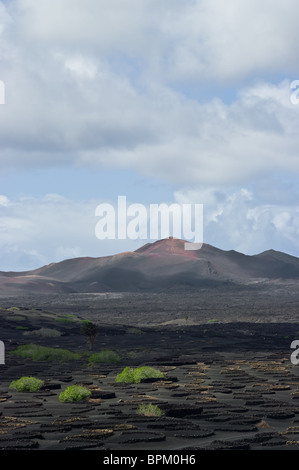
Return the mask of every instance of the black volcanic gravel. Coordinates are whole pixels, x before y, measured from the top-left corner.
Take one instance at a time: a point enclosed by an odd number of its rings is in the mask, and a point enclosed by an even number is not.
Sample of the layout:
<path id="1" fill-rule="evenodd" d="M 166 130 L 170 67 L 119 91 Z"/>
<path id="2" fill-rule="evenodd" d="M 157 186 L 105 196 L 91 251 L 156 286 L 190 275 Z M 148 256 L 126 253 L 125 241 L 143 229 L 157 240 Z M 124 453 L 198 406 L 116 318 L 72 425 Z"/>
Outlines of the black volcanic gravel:
<path id="1" fill-rule="evenodd" d="M 299 325 L 285 322 L 274 323 L 236 322 L 189 325 L 161 325 L 141 327 L 142 333 L 130 330 L 127 324 L 114 325 L 102 323 L 95 345 L 96 352 L 104 348 L 118 351 L 122 358 L 122 363 L 89 365 L 86 357 L 68 363 L 36 362 L 9 354 L 19 345 L 34 342 L 47 346 L 67 348 L 74 351 L 87 351 L 87 346 L 77 323 L 60 323 L 55 320 L 57 314 L 41 311 L 20 309 L 17 313 L 26 317 L 23 322 L 5 321 L 8 315 L 15 315 L 4 309 L 0 313 L 4 319 L 1 325 L 1 340 L 6 344 L 6 365 L 1 365 L 0 398 L 0 450 L 102 450 L 135 449 L 174 450 L 263 449 L 279 450 L 299 449 L 299 404 L 298 399 L 299 367 L 290 362 L 290 344 L 299 331 Z M 134 367 L 146 365 L 160 369 L 165 375 L 165 380 L 145 381 L 139 384 L 116 384 L 115 376 L 127 365 Z M 82 403 L 60 403 L 58 396 L 61 391 L 72 384 L 83 384 L 92 391 L 90 399 Z M 21 393 L 9 389 L 10 382 L 26 375 L 31 375 L 45 380 L 45 385 L 39 392 Z M 59 329 L 64 334 L 53 338 L 27 335 L 17 326 L 27 327 L 30 331 L 43 327 Z M 157 404 L 163 412 L 162 416 L 142 416 L 136 413 L 141 402 Z"/>

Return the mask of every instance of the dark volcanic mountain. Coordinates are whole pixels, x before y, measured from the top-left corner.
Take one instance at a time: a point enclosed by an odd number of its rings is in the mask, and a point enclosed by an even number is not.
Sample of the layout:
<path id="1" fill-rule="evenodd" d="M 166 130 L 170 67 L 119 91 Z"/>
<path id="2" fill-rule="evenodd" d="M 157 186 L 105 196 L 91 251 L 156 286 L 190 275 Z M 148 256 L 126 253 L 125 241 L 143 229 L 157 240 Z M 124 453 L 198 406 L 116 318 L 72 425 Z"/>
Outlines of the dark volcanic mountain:
<path id="1" fill-rule="evenodd" d="M 35 293 L 92 292 L 161 290 L 175 288 L 193 288 L 221 286 L 229 283 L 237 285 L 244 285 L 271 280 L 299 279 L 299 258 L 271 250 L 252 256 L 245 255 L 235 251 L 224 251 L 204 243 L 200 250 L 185 250 L 185 240 L 170 238 L 145 245 L 134 252 L 127 252 L 111 256 L 96 258 L 77 258 L 51 264 L 32 271 L 15 273 L 11 272 L 0 272 L 0 295 Z"/>

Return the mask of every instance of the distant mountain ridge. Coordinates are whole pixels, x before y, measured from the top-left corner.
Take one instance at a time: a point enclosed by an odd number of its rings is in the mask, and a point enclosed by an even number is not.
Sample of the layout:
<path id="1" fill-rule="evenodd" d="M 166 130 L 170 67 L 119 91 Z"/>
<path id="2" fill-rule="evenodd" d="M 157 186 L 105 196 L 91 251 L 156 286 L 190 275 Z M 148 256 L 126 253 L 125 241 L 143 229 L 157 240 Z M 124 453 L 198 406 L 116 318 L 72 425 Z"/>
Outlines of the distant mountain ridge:
<path id="1" fill-rule="evenodd" d="M 185 241 L 171 237 L 152 243 L 148 243 L 133 252 L 127 252 L 97 258 L 87 257 L 70 259 L 47 265 L 31 271 L 23 272 L 0 272 L 0 295 L 67 293 L 76 293 L 118 291 L 141 291 L 173 289 L 177 287 L 184 288 L 196 288 L 222 286 L 228 283 L 239 285 L 243 285 L 270 280 L 276 280 L 299 279 L 299 258 L 272 249 L 256 255 L 246 255 L 233 250 L 225 251 L 205 243 L 200 250 L 185 250 Z"/>

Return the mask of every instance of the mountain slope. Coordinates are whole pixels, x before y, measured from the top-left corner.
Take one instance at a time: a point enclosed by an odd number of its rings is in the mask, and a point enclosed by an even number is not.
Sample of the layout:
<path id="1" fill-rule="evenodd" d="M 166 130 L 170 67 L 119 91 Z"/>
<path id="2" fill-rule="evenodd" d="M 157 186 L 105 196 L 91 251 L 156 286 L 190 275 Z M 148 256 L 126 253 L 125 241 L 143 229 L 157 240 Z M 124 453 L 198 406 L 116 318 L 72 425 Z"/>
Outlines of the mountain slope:
<path id="1" fill-rule="evenodd" d="M 225 251 L 206 244 L 199 250 L 185 250 L 185 240 L 170 238 L 146 244 L 134 252 L 127 252 L 105 257 L 95 258 L 88 257 L 71 259 L 51 264 L 29 272 L 19 273 L 0 273 L 0 294 L 35 293 L 92 292 L 146 290 L 150 289 L 157 290 L 173 288 L 177 286 L 194 287 L 223 285 L 227 282 L 244 285 L 252 282 L 277 279 L 299 279 L 299 259 L 290 255 L 272 250 L 253 256 L 246 255 L 233 251 Z"/>

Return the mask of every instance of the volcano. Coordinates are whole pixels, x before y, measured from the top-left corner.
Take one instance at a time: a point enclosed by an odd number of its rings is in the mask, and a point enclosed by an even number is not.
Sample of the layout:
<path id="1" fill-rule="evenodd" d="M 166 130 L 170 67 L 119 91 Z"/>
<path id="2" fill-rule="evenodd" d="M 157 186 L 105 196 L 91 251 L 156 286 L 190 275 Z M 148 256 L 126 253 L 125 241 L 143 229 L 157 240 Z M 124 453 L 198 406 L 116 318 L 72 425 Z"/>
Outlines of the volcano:
<path id="1" fill-rule="evenodd" d="M 299 258 L 272 249 L 256 255 L 246 255 L 233 250 L 225 251 L 205 243 L 200 249 L 185 250 L 185 240 L 169 238 L 146 244 L 133 252 L 128 252 L 97 258 L 85 257 L 70 259 L 25 272 L 0 272 L 0 295 L 34 294 L 116 292 L 157 291 L 182 288 L 187 289 L 213 288 L 228 285 L 241 286 L 273 280 L 280 281 L 299 279 Z"/>

